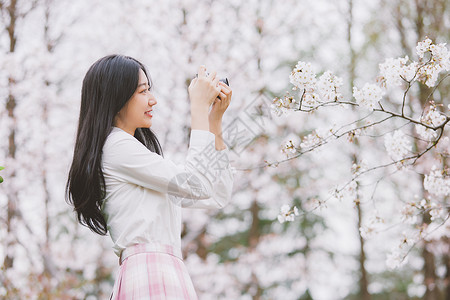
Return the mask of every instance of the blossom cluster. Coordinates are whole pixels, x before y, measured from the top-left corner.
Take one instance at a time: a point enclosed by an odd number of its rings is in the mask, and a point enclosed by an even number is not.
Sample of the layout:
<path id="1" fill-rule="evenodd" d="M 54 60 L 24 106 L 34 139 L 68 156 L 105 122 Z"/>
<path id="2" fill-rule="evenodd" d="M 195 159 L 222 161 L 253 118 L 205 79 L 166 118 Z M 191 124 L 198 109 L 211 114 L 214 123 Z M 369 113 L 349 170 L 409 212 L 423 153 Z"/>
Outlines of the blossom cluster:
<path id="1" fill-rule="evenodd" d="M 307 63 L 305 62 L 299 61 L 291 73 L 289 77 L 291 82 L 294 86 L 293 90 L 297 90 L 296 89 L 309 91 L 313 90 L 316 82 L 316 75 L 312 67 L 311 63 Z"/>
<path id="2" fill-rule="evenodd" d="M 424 83 L 429 87 L 433 87 L 436 83 L 439 73 L 443 71 L 450 71 L 450 53 L 447 48 L 445 43 L 437 44 L 433 44 L 429 38 L 427 38 L 423 41 L 418 43 L 416 48 L 416 52 L 420 59 L 423 60 L 425 59 L 425 54 L 430 54 L 429 60 L 420 66 L 418 72 L 418 80 Z"/>
<path id="3" fill-rule="evenodd" d="M 376 83 L 367 83 L 361 88 L 353 87 L 353 96 L 357 104 L 362 107 L 370 109 L 374 109 L 381 108 L 380 102 L 385 94 L 387 88 L 399 86 L 404 82 L 412 83 L 414 81 L 419 81 L 430 87 L 436 86 L 438 76 L 441 72 L 450 70 L 450 53 L 445 43 L 435 44 L 428 38 L 418 44 L 416 48 L 419 61 L 411 61 L 408 56 L 397 58 L 389 58 L 379 65 L 379 75 Z M 318 78 L 311 64 L 299 60 L 289 77 L 294 90 L 299 90 L 299 101 L 289 94 L 283 98 L 275 98 L 271 107 L 279 117 L 290 110 L 296 109 L 301 110 L 303 105 L 311 112 L 323 103 L 338 102 L 342 100 L 342 88 L 343 82 L 342 78 L 338 77 L 327 71 Z M 425 54 L 429 54 L 430 58 L 425 61 Z M 421 131 L 427 131 L 424 129 L 418 129 Z"/>
<path id="4" fill-rule="evenodd" d="M 289 153 L 293 154 L 296 153 L 297 150 L 295 145 L 293 144 L 292 140 L 288 140 L 290 141 L 286 142 L 281 151 L 281 152 L 287 154 L 285 155 L 289 155 Z"/>
<path id="5" fill-rule="evenodd" d="M 385 135 L 384 145 L 390 157 L 394 160 L 400 160 L 405 158 L 411 153 L 412 149 L 412 145 L 408 137 L 404 134 L 402 130 L 397 130 L 392 133 L 389 133 Z"/>
<path id="6" fill-rule="evenodd" d="M 373 109 L 378 108 L 378 104 L 382 99 L 384 92 L 378 85 L 374 84 L 366 83 L 361 90 L 356 87 L 353 87 L 353 96 L 358 104 L 359 105 L 363 107 Z"/>
<path id="7" fill-rule="evenodd" d="M 376 82 L 353 87 L 353 103 L 342 101 L 342 79 L 327 71 L 318 76 L 310 63 L 299 61 L 289 76 L 290 82 L 297 93 L 288 94 L 282 99 L 276 98 L 271 106 L 279 116 L 295 109 L 312 112 L 323 106 L 349 104 L 366 109 L 385 112 L 391 117 L 403 117 L 415 126 L 418 137 L 398 129 L 384 135 L 384 146 L 391 159 L 403 163 L 413 154 L 413 139 L 433 140 L 437 138 L 439 131 L 449 119 L 445 112 L 431 101 L 429 106 L 419 118 L 411 107 L 405 103 L 412 97 L 406 97 L 413 83 L 419 82 L 431 87 L 436 86 L 438 77 L 442 72 L 450 70 L 450 54 L 445 44 L 433 44 L 429 38 L 417 44 L 417 57 L 416 61 L 407 56 L 387 59 L 379 65 L 379 75 Z M 386 262 L 389 268 L 398 268 L 407 262 L 408 252 L 422 239 L 429 238 L 432 227 L 440 221 L 448 219 L 448 208 L 433 197 L 448 197 L 450 193 L 450 178 L 448 170 L 433 168 L 429 174 L 425 176 L 423 183 L 424 189 L 430 193 L 426 199 L 416 199 L 403 205 L 400 211 L 402 223 L 407 225 L 410 230 L 404 233 L 399 243 L 388 256 Z M 330 195 L 337 200 L 350 200 L 359 205 L 364 190 L 358 188 L 363 181 L 359 178 L 370 168 L 363 162 L 352 164 L 352 180 L 343 186 L 337 186 Z M 291 139 L 283 145 L 282 152 L 287 154 L 316 149 L 327 142 L 329 137 L 334 138 L 338 136 L 314 132 L 302 137 L 300 141 Z M 359 228 L 361 238 L 367 239 L 382 230 L 384 226 L 384 220 L 376 214 Z M 391 89 L 399 87 L 404 97 L 395 103 L 403 103 L 401 112 L 391 111 L 390 103 L 383 103 L 383 98 Z M 278 222 L 294 221 L 298 212 L 297 208 L 283 205 L 278 216 Z M 372 124 L 368 120 L 366 125 L 348 131 L 347 135 L 350 141 L 374 125 L 385 121 L 381 120 Z M 431 224 L 423 224 L 423 213 L 428 213 L 431 218 Z M 441 143 L 449 137 L 442 136 Z M 412 113 L 411 117 L 404 115 Z M 324 206 L 319 202 L 318 207 Z M 444 149 L 443 153 L 449 149 Z"/>
<path id="8" fill-rule="evenodd" d="M 432 103 L 427 112 L 424 116 L 422 116 L 420 120 L 421 122 L 422 123 L 430 126 L 435 127 L 442 125 L 446 120 L 446 116 L 437 110 L 436 106 Z M 438 136 L 437 135 L 436 131 L 430 128 L 428 128 L 422 125 L 417 124 L 416 127 L 416 131 L 421 138 L 428 140 L 434 139 Z"/>
<path id="9" fill-rule="evenodd" d="M 406 56 L 402 58 L 390 58 L 386 59 L 384 63 L 379 64 L 379 75 L 378 80 L 381 84 L 383 86 L 388 88 L 394 86 L 399 86 L 406 81 L 412 81 L 416 75 L 417 68 L 418 64 L 417 62 L 412 62 L 408 64 L 409 60 L 409 56 Z"/>
<path id="10" fill-rule="evenodd" d="M 412 201 L 405 204 L 401 210 L 401 221 L 407 224 L 412 224 L 410 225 L 418 224 L 419 222 L 419 217 L 424 211 L 429 210 L 433 207 L 434 208 L 436 208 L 436 204 L 426 200 L 427 199 L 423 199 L 420 201 Z"/>
<path id="11" fill-rule="evenodd" d="M 395 249 L 387 255 L 386 262 L 387 267 L 391 269 L 394 269 L 399 268 L 407 263 L 408 259 L 407 255 L 407 251 L 400 251 L 404 248 L 403 247 L 399 247 L 399 249 Z"/>
<path id="12" fill-rule="evenodd" d="M 318 146 L 323 142 L 323 138 L 322 138 L 317 134 L 313 132 L 309 134 L 303 138 L 301 144 L 300 142 L 300 147 L 304 149 L 309 149 Z"/>
<path id="13" fill-rule="evenodd" d="M 421 240 L 426 239 L 430 232 L 430 228 L 427 224 L 423 224 L 415 227 L 413 230 L 402 231 L 402 236 L 398 245 L 392 249 L 392 251 L 387 255 L 386 264 L 388 268 L 393 269 L 398 268 L 406 264 L 408 260 L 408 254 L 413 247 Z M 423 203 L 424 199 L 420 202 Z"/>
<path id="14" fill-rule="evenodd" d="M 284 204 L 280 209 L 280 212 L 277 218 L 280 223 L 283 223 L 287 221 L 291 222 L 294 221 L 296 215 L 297 217 L 299 214 L 297 207 L 295 205 L 291 210 L 291 208 L 288 204 Z"/>
<path id="15" fill-rule="evenodd" d="M 340 201 L 345 200 L 350 200 L 354 201 L 355 204 L 359 202 L 360 201 L 358 198 L 357 192 L 358 184 L 356 180 L 352 180 L 347 184 L 342 187 L 337 187 L 333 190 L 330 193 L 333 198 Z"/>
<path id="16" fill-rule="evenodd" d="M 310 63 L 299 61 L 289 76 L 291 84 L 293 84 L 293 90 L 298 90 L 300 99 L 298 100 L 288 94 L 283 98 L 275 98 L 272 105 L 272 110 L 279 116 L 286 113 L 290 110 L 295 109 L 302 109 L 301 105 L 305 106 L 308 109 L 313 109 L 325 102 L 331 102 L 343 100 L 342 90 L 343 82 L 342 78 L 335 76 L 331 71 L 327 71 L 318 78 Z"/>
<path id="17" fill-rule="evenodd" d="M 289 94 L 288 94 L 283 97 L 285 98 L 275 98 L 271 106 L 272 111 L 278 116 L 280 116 L 284 114 L 288 114 L 290 111 L 294 109 L 296 105 L 298 105 L 295 98 Z"/>
<path id="18" fill-rule="evenodd" d="M 374 235 L 378 233 L 381 229 L 381 225 L 385 223 L 384 219 L 382 219 L 379 215 L 378 217 L 378 212 L 374 212 L 376 213 L 370 217 L 367 223 L 359 228 L 360 233 L 362 238 L 367 239 L 371 238 Z"/>
<path id="19" fill-rule="evenodd" d="M 329 71 L 327 71 L 318 79 L 317 85 L 318 91 L 321 99 L 328 101 L 339 101 L 343 99 L 342 92 L 343 81 L 342 78 L 336 76 Z"/>
<path id="20" fill-rule="evenodd" d="M 450 176 L 443 170 L 438 170 L 434 165 L 429 175 L 425 175 L 424 182 L 424 188 L 430 193 L 437 196 L 450 196 Z"/>

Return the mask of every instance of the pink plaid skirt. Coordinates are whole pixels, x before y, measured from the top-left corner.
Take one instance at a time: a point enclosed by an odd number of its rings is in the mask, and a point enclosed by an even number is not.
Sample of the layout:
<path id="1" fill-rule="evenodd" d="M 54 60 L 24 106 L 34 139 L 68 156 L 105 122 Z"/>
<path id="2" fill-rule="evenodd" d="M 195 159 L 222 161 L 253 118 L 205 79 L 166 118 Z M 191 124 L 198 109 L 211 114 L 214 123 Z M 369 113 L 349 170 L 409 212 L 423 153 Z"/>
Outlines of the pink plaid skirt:
<path id="1" fill-rule="evenodd" d="M 139 244 L 126 248 L 121 254 L 119 273 L 115 283 L 111 299 L 116 300 L 146 300 L 150 299 L 161 300 L 183 299 L 196 300 L 198 299 L 191 279 L 182 258 L 181 250 L 168 245 L 156 243 Z"/>

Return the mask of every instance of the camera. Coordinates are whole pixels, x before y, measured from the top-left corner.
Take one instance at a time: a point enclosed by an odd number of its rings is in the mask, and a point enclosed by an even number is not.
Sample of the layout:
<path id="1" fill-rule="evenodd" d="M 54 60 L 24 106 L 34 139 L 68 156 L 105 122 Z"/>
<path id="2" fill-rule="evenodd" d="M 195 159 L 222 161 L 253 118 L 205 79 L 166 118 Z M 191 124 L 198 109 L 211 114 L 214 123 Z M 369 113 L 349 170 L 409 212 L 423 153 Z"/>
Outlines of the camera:
<path id="1" fill-rule="evenodd" d="M 224 83 L 228 86 L 229 86 L 228 79 L 227 78 L 223 78 L 223 79 L 218 80 Z"/>
<path id="2" fill-rule="evenodd" d="M 220 81 L 224 83 L 228 86 L 229 86 L 229 83 L 227 78 L 223 78 L 218 81 Z M 195 76 L 197 79 L 198 75 L 198 74 L 196 74 Z M 210 73 L 206 73 L 207 77 L 209 74 Z"/>

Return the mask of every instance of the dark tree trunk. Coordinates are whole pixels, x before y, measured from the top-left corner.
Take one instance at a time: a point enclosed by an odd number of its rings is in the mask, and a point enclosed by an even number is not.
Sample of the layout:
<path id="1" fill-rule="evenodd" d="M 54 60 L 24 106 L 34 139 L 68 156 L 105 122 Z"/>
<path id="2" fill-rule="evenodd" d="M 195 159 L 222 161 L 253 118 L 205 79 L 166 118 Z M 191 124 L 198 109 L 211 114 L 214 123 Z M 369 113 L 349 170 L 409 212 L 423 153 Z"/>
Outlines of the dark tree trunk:
<path id="1" fill-rule="evenodd" d="M 13 220 L 17 215 L 17 211 L 18 193 L 14 186 L 12 186 L 8 189 L 7 196 L 8 201 L 7 206 L 7 212 L 6 225 L 8 240 L 6 247 L 6 255 L 3 262 L 4 269 L 12 268 L 14 264 L 14 251 L 13 249 L 16 243 L 14 236 Z M 10 122 L 13 125 L 9 128 L 8 141 L 8 147 L 7 160 L 14 161 L 16 157 L 16 141 L 15 143 L 16 129 L 15 125 L 16 123 L 15 109 L 17 104 L 13 91 L 15 84 L 15 78 L 9 76 L 8 84 L 9 92 L 6 104 L 6 108 Z M 8 33 L 9 41 L 9 52 L 14 54 L 16 47 L 16 22 L 18 17 L 17 6 L 17 0 L 11 0 L 9 6 L 2 6 L 2 14 L 6 14 L 9 18 L 9 23 L 5 25 Z M 8 178 L 10 182 L 14 182 L 15 171 L 10 169 L 9 172 Z"/>

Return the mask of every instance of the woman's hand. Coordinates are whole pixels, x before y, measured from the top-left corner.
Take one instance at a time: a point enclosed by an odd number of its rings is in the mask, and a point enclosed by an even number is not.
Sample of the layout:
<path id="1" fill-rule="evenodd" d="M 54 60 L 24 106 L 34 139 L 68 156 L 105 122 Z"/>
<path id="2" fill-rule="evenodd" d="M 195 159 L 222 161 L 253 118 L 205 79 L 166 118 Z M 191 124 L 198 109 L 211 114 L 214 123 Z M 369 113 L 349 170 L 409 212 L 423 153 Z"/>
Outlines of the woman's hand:
<path id="1" fill-rule="evenodd" d="M 203 65 L 199 67 L 198 73 L 198 77 L 192 80 L 189 86 L 188 90 L 192 108 L 201 110 L 208 109 L 213 102 L 219 94 L 221 92 L 221 88 L 218 84 L 220 78 L 216 78 L 216 72 L 213 72 L 210 76 L 206 76 L 206 69 Z"/>
<path id="2" fill-rule="evenodd" d="M 226 148 L 226 146 L 223 140 L 222 133 L 222 117 L 229 105 L 231 100 L 232 92 L 231 88 L 227 85 L 225 83 L 219 82 L 221 88 L 221 92 L 219 94 L 219 98 L 215 99 L 210 112 L 208 116 L 209 128 L 210 132 L 214 133 L 216 138 L 215 139 L 215 146 L 216 150 L 222 150 Z"/>
<path id="3" fill-rule="evenodd" d="M 221 88 L 218 83 L 220 79 L 216 78 L 216 72 L 212 72 L 211 76 L 206 76 L 206 70 L 204 66 L 200 66 L 198 72 L 198 78 L 193 79 L 188 89 L 190 101 L 191 111 L 191 129 L 210 130 L 208 116 L 208 111 L 210 106 L 213 102 L 215 98 L 219 95 Z"/>
<path id="4" fill-rule="evenodd" d="M 219 98 L 216 98 L 213 103 L 211 110 L 209 114 L 209 119 L 210 123 L 213 122 L 217 122 L 222 120 L 222 117 L 229 105 L 231 100 L 232 92 L 231 88 L 223 82 L 219 82 L 219 84 L 221 88 L 221 90 L 219 94 Z"/>

